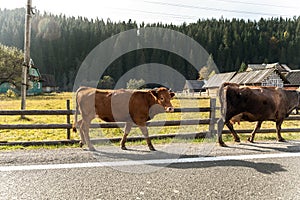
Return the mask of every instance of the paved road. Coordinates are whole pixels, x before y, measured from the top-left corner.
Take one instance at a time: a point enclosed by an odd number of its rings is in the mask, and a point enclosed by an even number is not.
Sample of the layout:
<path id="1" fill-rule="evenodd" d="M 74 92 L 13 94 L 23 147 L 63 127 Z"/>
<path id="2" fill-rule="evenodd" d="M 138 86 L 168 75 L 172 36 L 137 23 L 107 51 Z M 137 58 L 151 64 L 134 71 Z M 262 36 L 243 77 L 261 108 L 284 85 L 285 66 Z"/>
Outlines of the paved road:
<path id="1" fill-rule="evenodd" d="M 116 146 L 97 146 L 97 152 L 91 152 L 78 148 L 47 150 L 28 150 L 6 151 L 0 152 L 0 199 L 300 199 L 300 141 L 294 141 L 283 143 L 271 142 L 231 144 L 229 148 L 222 148 L 212 144 L 201 145 L 188 143 L 184 144 L 156 145 L 158 152 L 149 152 L 145 146 L 132 146 L 129 151 L 122 151 Z"/>

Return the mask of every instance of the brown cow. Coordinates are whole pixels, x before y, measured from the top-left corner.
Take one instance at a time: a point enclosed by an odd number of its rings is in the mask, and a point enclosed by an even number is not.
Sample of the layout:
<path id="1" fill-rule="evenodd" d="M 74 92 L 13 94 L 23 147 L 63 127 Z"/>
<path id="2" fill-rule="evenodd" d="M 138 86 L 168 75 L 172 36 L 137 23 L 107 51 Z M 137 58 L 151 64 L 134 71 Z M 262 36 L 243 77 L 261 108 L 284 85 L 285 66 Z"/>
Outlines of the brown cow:
<path id="1" fill-rule="evenodd" d="M 240 86 L 234 83 L 223 83 L 219 90 L 219 95 L 221 106 L 221 111 L 224 124 L 228 127 L 232 134 L 236 142 L 240 142 L 240 139 L 237 134 L 232 125 L 236 122 L 244 121 L 248 121 L 252 122 L 257 121 L 256 127 L 252 132 L 250 138 L 249 136 L 248 141 L 253 142 L 254 140 L 255 134 L 260 128 L 263 121 L 270 120 L 276 122 L 276 129 L 277 137 L 278 141 L 284 141 L 280 133 L 281 129 L 281 125 L 283 121 L 300 103 L 300 95 L 298 91 L 291 91 L 273 87 L 252 87 Z M 218 141 L 221 146 L 226 146 L 222 139 L 221 129 L 218 133 Z"/>
<path id="2" fill-rule="evenodd" d="M 76 93 L 76 109 L 73 129 L 76 133 L 76 126 L 80 128 L 81 144 L 87 144 L 90 150 L 96 150 L 90 142 L 89 131 L 89 127 L 92 120 L 97 117 L 107 122 L 126 122 L 125 127 L 124 134 L 120 144 L 122 149 L 126 151 L 125 143 L 132 126 L 135 124 L 140 128 L 147 142 L 149 149 L 154 151 L 154 148 L 149 137 L 146 125 L 147 121 L 154 117 L 154 115 L 165 111 L 170 112 L 174 111 L 173 107 L 170 101 L 174 94 L 175 93 L 169 91 L 165 88 L 161 88 L 153 90 L 142 91 L 138 90 L 102 90 L 86 87 L 80 87 Z M 80 111 L 82 118 L 81 120 L 77 122 L 78 111 Z"/>

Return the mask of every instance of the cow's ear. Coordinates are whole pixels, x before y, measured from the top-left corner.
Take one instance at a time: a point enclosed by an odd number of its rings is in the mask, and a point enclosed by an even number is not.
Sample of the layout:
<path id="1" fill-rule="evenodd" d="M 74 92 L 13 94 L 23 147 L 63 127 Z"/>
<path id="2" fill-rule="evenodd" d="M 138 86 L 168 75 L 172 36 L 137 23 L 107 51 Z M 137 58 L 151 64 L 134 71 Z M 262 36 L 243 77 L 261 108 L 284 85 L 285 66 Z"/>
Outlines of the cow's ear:
<path id="1" fill-rule="evenodd" d="M 170 92 L 171 99 L 172 98 L 176 95 L 175 94 L 174 92 Z"/>
<path id="2" fill-rule="evenodd" d="M 150 90 L 151 93 L 157 98 L 158 98 L 158 95 L 157 90 L 153 89 L 154 90 Z"/>

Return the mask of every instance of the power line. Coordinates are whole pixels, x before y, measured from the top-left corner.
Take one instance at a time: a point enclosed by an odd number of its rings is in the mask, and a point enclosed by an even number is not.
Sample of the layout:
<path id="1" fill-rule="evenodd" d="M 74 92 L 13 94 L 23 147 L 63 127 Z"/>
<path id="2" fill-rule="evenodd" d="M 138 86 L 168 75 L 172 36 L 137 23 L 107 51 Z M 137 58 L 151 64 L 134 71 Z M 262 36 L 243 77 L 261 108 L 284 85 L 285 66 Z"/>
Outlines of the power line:
<path id="1" fill-rule="evenodd" d="M 243 4 L 258 6 L 263 6 L 274 7 L 281 8 L 294 9 L 298 9 L 295 6 L 291 7 L 293 6 L 277 5 L 273 4 L 259 3 L 247 2 L 243 1 L 231 0 L 214 0 L 217 1 L 232 3 Z"/>
<path id="2" fill-rule="evenodd" d="M 172 3 L 168 3 L 152 1 L 146 1 L 148 0 L 144 1 L 144 2 L 152 4 L 162 5 L 178 7 L 185 8 L 199 9 L 204 10 L 218 11 L 227 12 L 243 14 L 261 15 L 266 16 L 274 16 L 274 14 L 270 13 L 256 12 L 248 11 L 244 11 L 228 9 L 214 8 L 208 7 L 194 6 L 183 4 Z M 288 15 L 280 15 L 283 16 L 290 16 Z"/>
<path id="3" fill-rule="evenodd" d="M 173 14 L 169 13 L 157 12 L 151 11 L 139 10 L 135 9 L 131 9 L 125 8 L 127 9 L 121 8 L 110 8 L 113 9 L 120 11 L 124 11 L 143 13 L 151 14 L 155 15 L 159 15 L 171 17 L 183 19 L 191 19 L 198 18 L 197 16 L 183 15 Z"/>

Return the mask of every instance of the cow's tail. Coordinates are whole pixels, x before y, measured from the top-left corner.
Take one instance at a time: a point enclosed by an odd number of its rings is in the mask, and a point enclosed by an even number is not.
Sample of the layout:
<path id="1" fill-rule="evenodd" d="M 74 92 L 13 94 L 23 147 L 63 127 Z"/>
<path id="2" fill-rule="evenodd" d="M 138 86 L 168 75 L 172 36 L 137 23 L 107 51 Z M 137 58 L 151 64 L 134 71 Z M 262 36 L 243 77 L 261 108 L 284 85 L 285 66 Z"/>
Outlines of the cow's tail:
<path id="1" fill-rule="evenodd" d="M 73 132 L 77 133 L 75 132 L 77 132 L 77 127 L 76 129 L 78 118 L 78 105 L 76 100 L 76 107 L 74 115 L 74 122 L 72 128 Z"/>
<path id="2" fill-rule="evenodd" d="M 77 127 L 78 117 L 78 107 L 79 107 L 77 99 L 78 91 L 77 89 L 75 96 L 75 105 L 76 103 L 74 117 L 74 122 L 72 128 L 73 132 L 77 133 L 75 132 L 77 132 L 76 125 Z"/>
<path id="3" fill-rule="evenodd" d="M 224 82 L 226 83 L 221 84 L 220 88 L 219 86 L 218 96 L 221 108 L 220 107 L 221 115 L 222 118 L 225 122 L 226 110 L 227 110 L 226 95 L 225 87 L 231 83 Z"/>
<path id="4" fill-rule="evenodd" d="M 77 132 L 77 129 L 76 129 L 78 121 L 79 106 L 78 101 L 78 93 L 82 90 L 86 89 L 86 87 L 81 87 L 76 91 L 75 96 L 75 105 L 76 103 L 74 117 L 74 122 L 72 128 L 73 132 Z"/>

